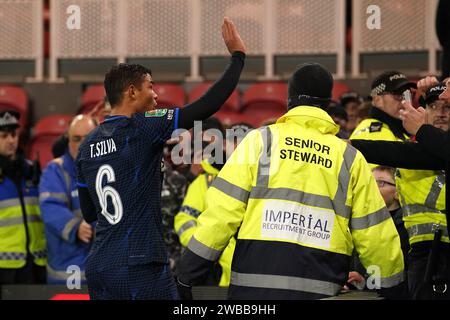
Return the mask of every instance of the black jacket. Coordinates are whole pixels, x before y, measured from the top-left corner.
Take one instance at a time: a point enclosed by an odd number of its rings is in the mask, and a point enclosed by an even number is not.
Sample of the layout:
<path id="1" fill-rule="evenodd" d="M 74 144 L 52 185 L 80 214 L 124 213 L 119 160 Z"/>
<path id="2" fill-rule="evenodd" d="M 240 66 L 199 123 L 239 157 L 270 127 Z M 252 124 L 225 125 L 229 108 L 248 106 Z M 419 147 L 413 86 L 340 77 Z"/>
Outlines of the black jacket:
<path id="1" fill-rule="evenodd" d="M 437 36 L 442 46 L 445 47 L 450 46 L 450 1 L 446 0 L 440 0 L 437 11 L 436 20 L 436 30 Z"/>

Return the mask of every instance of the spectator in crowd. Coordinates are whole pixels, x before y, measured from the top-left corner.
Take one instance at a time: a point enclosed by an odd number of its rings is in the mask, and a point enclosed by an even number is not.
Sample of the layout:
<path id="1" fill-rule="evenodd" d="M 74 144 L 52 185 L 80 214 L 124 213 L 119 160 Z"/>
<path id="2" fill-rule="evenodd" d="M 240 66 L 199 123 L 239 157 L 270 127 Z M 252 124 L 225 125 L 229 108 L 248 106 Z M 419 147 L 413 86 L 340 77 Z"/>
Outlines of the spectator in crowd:
<path id="1" fill-rule="evenodd" d="M 336 105 L 337 106 L 332 106 L 328 107 L 326 111 L 331 117 L 335 123 L 339 125 L 340 129 L 336 136 L 342 139 L 348 139 L 350 135 L 348 131 L 346 130 L 348 122 L 347 111 L 346 113 L 345 109 L 340 106 Z"/>
<path id="2" fill-rule="evenodd" d="M 358 123 L 358 110 L 359 106 L 364 102 L 361 96 L 355 92 L 349 92 L 343 94 L 340 98 L 340 103 L 346 112 L 348 119 L 346 125 L 345 130 L 350 133 L 357 127 Z"/>
<path id="3" fill-rule="evenodd" d="M 84 271 L 85 267 L 85 260 L 89 251 L 94 233 L 91 225 L 84 221 L 81 213 L 77 190 L 75 165 L 74 161 L 78 153 L 79 146 L 90 131 L 96 127 L 97 123 L 93 118 L 87 115 L 78 115 L 72 120 L 67 134 L 68 146 L 62 156 L 51 161 L 43 173 L 39 188 L 40 196 L 40 205 L 46 233 L 48 254 L 47 277 L 47 282 L 51 284 L 65 284 L 72 272 L 67 272 L 68 268 L 74 266 L 81 271 L 81 280 L 85 281 Z"/>
<path id="4" fill-rule="evenodd" d="M 356 125 L 358 125 L 364 120 L 370 118 L 373 106 L 372 105 L 372 101 L 366 101 L 364 102 L 358 106 L 357 114 Z"/>
<path id="5" fill-rule="evenodd" d="M 188 189 L 180 211 L 175 218 L 175 229 L 179 236 L 182 245 L 186 247 L 197 228 L 197 218 L 202 212 L 206 210 L 206 193 L 224 164 L 227 154 L 224 152 L 221 159 L 215 159 L 213 154 L 201 163 L 204 173 L 200 174 L 191 184 Z M 202 285 L 218 285 L 224 287 L 228 286 L 230 282 L 231 267 L 231 263 L 236 241 L 232 238 L 216 264 L 212 265 L 207 277 L 203 280 Z M 241 141 L 252 128 L 251 126 L 245 123 L 237 123 L 227 130 L 227 136 L 225 149 L 228 153 L 228 148 L 233 148 L 233 151 Z"/>
<path id="6" fill-rule="evenodd" d="M 211 157 L 203 160 L 201 164 L 203 171 L 189 186 L 182 205 L 179 212 L 175 217 L 174 224 L 175 230 L 179 237 L 181 244 L 186 248 L 192 236 L 197 228 L 197 218 L 206 208 L 206 192 L 223 166 L 223 161 L 220 163 Z M 228 286 L 230 279 L 230 273 L 232 256 L 234 251 L 235 241 L 230 241 L 230 243 L 221 256 L 217 264 L 212 265 L 207 277 L 203 281 L 200 285 L 213 285 Z"/>
<path id="7" fill-rule="evenodd" d="M 384 166 L 378 166 L 373 169 L 372 172 L 374 176 L 381 194 L 385 202 L 387 208 L 390 213 L 396 227 L 398 233 L 400 237 L 401 246 L 402 250 L 405 260 L 405 271 L 407 268 L 406 259 L 409 248 L 408 234 L 406 230 L 404 225 L 402 211 L 399 200 L 399 195 L 398 191 L 396 187 L 395 178 L 395 168 Z"/>
<path id="8" fill-rule="evenodd" d="M 0 111 L 0 284 L 30 284 L 45 283 L 46 272 L 45 267 L 47 261 L 46 256 L 46 243 L 43 225 L 39 208 L 38 197 L 38 187 L 40 171 L 37 162 L 33 163 L 26 159 L 22 151 L 18 148 L 19 140 L 18 131 L 20 114 L 14 111 Z"/>
<path id="9" fill-rule="evenodd" d="M 207 194 L 207 209 L 198 217 L 199 224 L 180 262 L 179 282 L 185 285 L 196 285 L 205 275 L 209 268 L 220 256 L 232 237 L 236 238 L 228 297 L 232 299 L 318 299 L 336 295 L 347 278 L 350 258 L 353 248 L 357 249 L 365 266 L 376 264 L 380 267 L 380 284 L 384 294 L 393 296 L 402 289 L 403 261 L 399 237 L 367 164 L 361 154 L 335 136 L 339 128 L 324 110 L 330 102 L 333 83 L 332 75 L 319 64 L 309 63 L 299 67 L 293 74 L 288 84 L 288 112 L 273 125 L 255 130 L 245 137 L 217 176 Z M 335 226 L 329 230 L 329 238 L 323 226 Z"/>
<path id="10" fill-rule="evenodd" d="M 443 51 L 441 67 L 442 71 L 442 79 L 446 78 L 450 76 L 450 2 L 447 0 L 440 0 L 438 6 L 436 18 L 436 28 L 437 36 L 442 47 Z"/>
<path id="11" fill-rule="evenodd" d="M 181 256 L 182 248 L 177 234 L 174 229 L 174 218 L 181 206 L 189 183 L 187 177 L 177 170 L 181 166 L 173 164 L 171 157 L 172 148 L 180 141 L 176 137 L 167 141 L 164 150 L 164 174 L 161 192 L 161 207 L 162 219 L 163 237 L 168 249 L 169 257 L 169 261 L 172 273 L 176 276 L 177 269 L 176 269 L 179 258 Z"/>
<path id="12" fill-rule="evenodd" d="M 98 123 L 102 122 L 105 116 L 109 114 L 111 110 L 108 102 L 105 96 L 105 100 L 98 102 L 94 107 L 87 115 L 91 117 Z M 52 148 L 52 152 L 53 158 L 58 158 L 63 156 L 67 149 L 69 142 L 67 136 L 67 132 L 65 132 L 53 143 Z"/>
<path id="13" fill-rule="evenodd" d="M 405 225 L 408 231 L 411 248 L 409 255 L 408 283 L 412 299 L 449 299 L 450 295 L 445 288 L 450 282 L 449 262 L 447 253 L 450 249 L 448 242 L 448 233 L 446 211 L 446 205 L 448 198 L 446 183 L 448 176 L 444 171 L 415 170 L 399 176 L 396 180 L 399 190 Z M 370 160 L 374 159 L 378 162 L 414 169 L 443 169 L 449 166 L 445 162 L 444 140 L 430 141 L 426 142 L 425 137 L 431 138 L 448 133 L 450 114 L 450 99 L 445 99 L 448 88 L 441 83 L 428 88 L 423 102 L 426 106 L 426 110 L 416 111 L 410 105 L 406 105 L 407 109 L 402 113 L 402 117 L 411 113 L 416 116 L 424 116 L 422 120 L 427 124 L 413 125 L 414 121 L 407 121 L 406 126 L 412 134 L 417 133 L 418 143 L 406 143 L 355 141 L 351 141 Z M 427 154 L 428 144 L 443 149 L 437 159 Z M 412 129 L 417 126 L 424 134 Z M 419 81 L 419 89 L 423 91 L 423 86 Z"/>

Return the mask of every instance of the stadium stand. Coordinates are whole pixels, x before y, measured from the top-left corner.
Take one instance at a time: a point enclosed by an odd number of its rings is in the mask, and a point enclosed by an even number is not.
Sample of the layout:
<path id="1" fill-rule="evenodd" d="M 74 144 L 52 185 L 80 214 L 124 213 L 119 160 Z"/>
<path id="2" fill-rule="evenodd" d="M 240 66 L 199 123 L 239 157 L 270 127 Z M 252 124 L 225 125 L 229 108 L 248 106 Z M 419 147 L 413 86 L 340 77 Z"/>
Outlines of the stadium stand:
<path id="1" fill-rule="evenodd" d="M 38 158 L 42 168 L 45 168 L 48 162 L 53 159 L 52 152 L 52 146 L 56 139 L 66 131 L 73 116 L 74 115 L 51 115 L 42 119 L 35 125 L 33 134 L 28 153 L 28 158 L 34 160 Z"/>

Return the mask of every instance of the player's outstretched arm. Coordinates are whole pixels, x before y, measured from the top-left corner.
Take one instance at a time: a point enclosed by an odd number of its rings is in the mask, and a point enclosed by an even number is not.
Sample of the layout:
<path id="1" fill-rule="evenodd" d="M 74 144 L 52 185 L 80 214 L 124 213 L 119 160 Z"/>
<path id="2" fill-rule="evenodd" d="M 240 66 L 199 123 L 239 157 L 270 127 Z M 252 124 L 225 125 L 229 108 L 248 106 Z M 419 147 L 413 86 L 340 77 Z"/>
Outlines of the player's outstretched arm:
<path id="1" fill-rule="evenodd" d="M 178 127 L 188 129 L 192 128 L 196 120 L 204 120 L 208 118 L 218 111 L 232 93 L 238 83 L 244 64 L 246 53 L 246 47 L 238 32 L 236 27 L 231 20 L 225 16 L 222 27 L 222 36 L 225 44 L 228 50 L 232 55 L 230 64 L 222 75 L 204 95 L 197 100 L 187 105 L 179 111 L 179 120 Z"/>

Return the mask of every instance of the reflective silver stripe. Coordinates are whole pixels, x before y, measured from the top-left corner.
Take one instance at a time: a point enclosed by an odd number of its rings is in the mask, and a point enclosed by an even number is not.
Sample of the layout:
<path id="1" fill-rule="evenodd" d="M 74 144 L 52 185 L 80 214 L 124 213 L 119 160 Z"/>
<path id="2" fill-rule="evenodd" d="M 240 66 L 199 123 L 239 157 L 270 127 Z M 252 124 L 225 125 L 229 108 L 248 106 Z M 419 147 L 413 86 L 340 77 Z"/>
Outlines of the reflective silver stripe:
<path id="1" fill-rule="evenodd" d="M 330 199 L 328 197 L 319 195 L 312 194 L 301 191 L 288 188 L 274 188 L 258 187 L 254 187 L 250 193 L 250 198 L 255 199 L 275 199 L 292 201 L 300 203 L 305 205 L 324 208 L 333 210 L 333 206 Z"/>
<path id="2" fill-rule="evenodd" d="M 83 218 L 81 209 L 77 209 L 73 210 L 73 213 L 76 217 Z"/>
<path id="3" fill-rule="evenodd" d="M 66 190 L 70 191 L 71 189 L 71 178 L 70 176 L 65 169 L 61 166 L 62 172 L 63 170 L 64 177 L 66 184 Z"/>
<path id="4" fill-rule="evenodd" d="M 270 165 L 271 155 L 272 139 L 272 135 L 271 130 L 267 127 L 263 127 L 258 130 L 261 132 L 263 143 L 262 153 L 259 160 L 257 178 L 256 185 L 258 186 L 267 187 L 269 183 Z"/>
<path id="5" fill-rule="evenodd" d="M 387 209 L 385 207 L 377 211 L 367 215 L 363 217 L 353 218 L 352 216 L 350 223 L 352 231 L 353 230 L 357 230 L 366 229 L 368 228 L 379 224 L 386 220 L 391 218 L 390 214 Z"/>
<path id="6" fill-rule="evenodd" d="M 66 188 L 68 195 L 67 200 L 68 198 L 68 206 L 71 211 L 73 208 L 72 200 L 71 195 L 71 178 L 69 174 L 64 169 L 62 165 L 61 164 L 61 168 L 63 172 L 66 184 Z"/>
<path id="7" fill-rule="evenodd" d="M 39 204 L 39 200 L 38 196 L 34 197 L 25 197 L 24 200 L 24 204 L 27 205 L 34 205 L 38 206 Z"/>
<path id="8" fill-rule="evenodd" d="M 380 280 L 380 284 L 382 288 L 389 288 L 399 284 L 403 281 L 404 281 L 404 273 L 403 271 L 401 272 L 396 274 L 392 276 L 383 278 L 383 276 Z"/>
<path id="9" fill-rule="evenodd" d="M 430 191 L 425 201 L 425 205 L 430 208 L 436 208 L 437 202 L 438 199 L 443 187 L 445 183 L 445 175 L 441 174 L 436 176 L 435 180 L 432 185 L 430 189 Z"/>
<path id="10" fill-rule="evenodd" d="M 47 270 L 47 275 L 52 278 L 58 280 L 67 280 L 68 277 L 72 275 L 72 273 L 68 273 L 64 271 L 57 271 L 53 269 L 47 264 L 46 268 Z M 86 280 L 85 273 L 83 270 L 80 274 L 82 282 Z"/>
<path id="11" fill-rule="evenodd" d="M 20 199 L 18 198 L 13 198 L 15 199 L 11 199 L 0 201 L 0 209 L 5 209 L 9 207 L 17 206 L 21 206 Z M 38 197 L 25 197 L 24 200 L 24 204 L 27 205 L 39 205 L 39 201 Z"/>
<path id="12" fill-rule="evenodd" d="M 222 251 L 217 250 L 206 246 L 200 242 L 196 240 L 194 236 L 193 236 L 189 242 L 188 247 L 189 251 L 190 250 L 199 256 L 207 260 L 212 261 L 217 261 L 221 255 Z"/>
<path id="13" fill-rule="evenodd" d="M 13 198 L 15 199 L 11 199 L 0 201 L 0 209 L 5 209 L 9 207 L 17 206 L 21 206 L 20 199 L 18 198 Z M 38 197 L 25 197 L 24 200 L 24 204 L 27 205 L 39 205 L 39 201 Z"/>
<path id="14" fill-rule="evenodd" d="M 212 185 L 212 187 L 213 187 L 221 191 L 229 196 L 234 198 L 242 202 L 247 203 L 250 192 L 247 191 L 217 176 Z"/>
<path id="15" fill-rule="evenodd" d="M 332 201 L 335 213 L 340 216 L 349 219 L 351 215 L 351 207 L 347 206 L 346 203 L 349 185 L 350 177 L 350 169 L 355 159 L 357 153 L 356 149 L 349 145 L 347 145 L 343 157 L 343 161 L 339 172 L 338 181 L 338 186 L 336 194 Z"/>
<path id="16" fill-rule="evenodd" d="M 1 219 L 0 222 L 0 227 L 6 227 L 10 226 L 23 224 L 23 217 L 21 216 L 22 217 L 18 217 L 6 219 Z"/>
<path id="17" fill-rule="evenodd" d="M 40 202 L 41 202 L 49 198 L 52 198 L 62 200 L 63 202 L 67 202 L 67 194 L 65 193 L 44 192 L 43 192 L 41 194 L 40 192 L 39 198 Z"/>
<path id="18" fill-rule="evenodd" d="M 69 241 L 69 237 L 70 233 L 76 224 L 80 222 L 82 220 L 78 217 L 75 217 L 68 221 L 64 228 L 62 232 L 62 238 L 67 241 Z"/>
<path id="19" fill-rule="evenodd" d="M 178 236 L 181 236 L 186 230 L 197 226 L 197 222 L 193 220 L 192 220 L 183 224 L 177 232 Z"/>
<path id="20" fill-rule="evenodd" d="M 433 235 L 437 224 L 431 223 L 427 223 L 423 224 L 420 224 L 414 225 L 406 229 L 410 238 L 414 236 L 421 235 Z M 442 225 L 441 224 L 440 228 L 442 232 L 442 236 L 444 237 L 448 237 L 448 231 L 446 227 Z"/>
<path id="21" fill-rule="evenodd" d="M 0 201 L 0 209 L 4 209 L 10 207 L 16 206 L 20 206 L 20 200 L 17 198 L 13 198 L 15 199 L 11 199 Z"/>
<path id="22" fill-rule="evenodd" d="M 0 227 L 4 227 L 23 224 L 23 217 L 21 216 L 19 217 L 17 217 L 5 219 L 0 219 Z M 27 221 L 28 223 L 33 222 L 40 222 L 42 221 L 39 215 L 27 215 Z"/>
<path id="23" fill-rule="evenodd" d="M 339 284 L 317 280 L 304 278 L 275 275 L 255 274 L 240 273 L 232 271 L 230 281 L 232 285 L 248 287 L 279 289 L 292 290 L 313 293 L 331 296 L 337 295 L 341 288 Z"/>
<path id="24" fill-rule="evenodd" d="M 403 216 L 410 216 L 416 214 L 423 213 L 427 213 L 444 214 L 444 213 L 434 208 L 431 208 L 424 205 L 418 204 L 413 204 L 409 205 L 406 205 L 402 206 Z"/>

